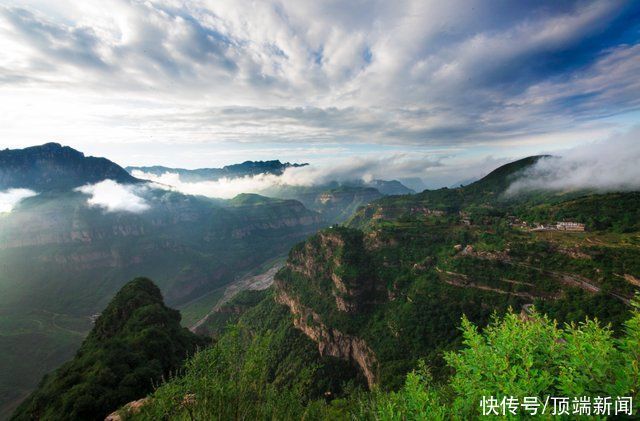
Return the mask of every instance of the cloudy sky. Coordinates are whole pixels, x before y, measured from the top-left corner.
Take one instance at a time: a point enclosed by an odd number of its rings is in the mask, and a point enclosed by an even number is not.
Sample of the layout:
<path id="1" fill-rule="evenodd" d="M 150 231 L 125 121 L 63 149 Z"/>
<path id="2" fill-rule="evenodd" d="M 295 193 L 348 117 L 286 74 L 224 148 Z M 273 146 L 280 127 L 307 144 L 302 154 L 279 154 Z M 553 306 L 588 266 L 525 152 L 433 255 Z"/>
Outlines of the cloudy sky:
<path id="1" fill-rule="evenodd" d="M 279 1 L 218 0 L 214 1 L 39 0 L 0 0 L 0 147 L 21 147 L 55 140 L 94 155 L 106 156 L 123 165 L 161 164 L 188 168 L 223 165 L 248 159 L 275 159 L 320 163 L 348 159 L 386 161 L 420 175 L 444 184 L 486 170 L 509 159 L 537 153 L 564 150 L 631 132 L 640 119 L 640 1 L 419 0 Z"/>

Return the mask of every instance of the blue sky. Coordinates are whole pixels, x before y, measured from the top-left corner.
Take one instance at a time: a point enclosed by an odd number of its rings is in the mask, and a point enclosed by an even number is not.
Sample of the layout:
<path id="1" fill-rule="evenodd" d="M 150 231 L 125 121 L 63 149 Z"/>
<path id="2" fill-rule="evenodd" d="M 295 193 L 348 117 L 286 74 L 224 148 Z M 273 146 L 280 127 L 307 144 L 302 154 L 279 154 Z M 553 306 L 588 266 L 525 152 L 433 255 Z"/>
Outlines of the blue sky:
<path id="1" fill-rule="evenodd" d="M 512 158 L 579 146 L 627 132 L 640 121 L 640 3 L 632 1 L 454 1 L 244 1 L 126 1 L 122 0 L 48 1 L 0 1 L 0 147 L 20 147 L 52 141 L 70 145 L 90 154 L 106 156 L 123 165 L 217 166 L 250 159 L 276 159 L 324 164 L 353 159 L 392 162 L 386 178 L 419 176 L 434 187 L 481 174 Z"/>

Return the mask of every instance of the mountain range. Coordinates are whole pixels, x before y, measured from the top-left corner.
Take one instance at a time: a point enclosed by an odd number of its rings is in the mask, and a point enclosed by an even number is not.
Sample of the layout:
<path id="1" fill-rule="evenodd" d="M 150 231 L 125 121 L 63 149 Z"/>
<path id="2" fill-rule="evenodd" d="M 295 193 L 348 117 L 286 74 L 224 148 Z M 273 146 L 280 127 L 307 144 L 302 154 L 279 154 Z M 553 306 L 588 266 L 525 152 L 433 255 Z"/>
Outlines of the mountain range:
<path id="1" fill-rule="evenodd" d="M 129 166 L 124 169 L 133 175 L 139 174 L 143 177 L 150 175 L 158 177 L 167 174 L 177 174 L 183 183 L 194 183 L 206 181 L 216 181 L 222 178 L 231 179 L 266 174 L 281 176 L 288 168 L 299 168 L 308 166 L 308 163 L 281 163 L 278 159 L 270 161 L 246 161 L 240 164 L 229 165 L 221 168 L 206 168 L 192 169 L 174 168 L 162 166 L 151 166 L 141 167 Z M 398 195 L 415 193 L 415 191 L 407 187 L 397 180 L 381 180 L 377 179 L 366 181 L 356 180 L 329 183 L 315 186 L 315 190 L 324 191 L 341 186 L 352 187 L 365 187 L 374 188 L 384 195 Z M 296 193 L 295 186 L 286 186 L 268 191 L 278 194 L 289 195 Z"/>
<path id="2" fill-rule="evenodd" d="M 179 307 L 189 321 L 208 314 L 195 331 L 215 338 L 214 344 L 187 360 L 185 369 L 153 391 L 145 387 L 126 395 L 130 400 L 148 397 L 142 407 L 127 405 L 122 412 L 134 419 L 231 417 L 240 413 L 247 417 L 285 419 L 385 418 L 376 412 L 383 401 L 404 408 L 412 395 L 393 395 L 419 383 L 422 395 L 437 387 L 437 398 L 448 403 L 462 389 L 449 386 L 458 350 L 471 344 L 459 326 L 487 326 L 497 316 L 521 313 L 521 319 L 538 321 L 538 310 L 561 323 L 579 322 L 588 316 L 610 324 L 614 336 L 622 334 L 635 294 L 640 291 L 640 192 L 549 191 L 539 190 L 508 194 L 509 186 L 545 156 L 533 156 L 500 167 L 481 179 L 462 187 L 388 196 L 371 187 L 335 185 L 286 190 L 300 201 L 245 194 L 230 200 L 215 200 L 147 187 L 135 190 L 151 207 L 142 213 L 111 212 L 87 206 L 86 194 L 74 190 L 46 192 L 23 200 L 11 213 L 0 217 L 0 231 L 5 249 L 0 250 L 0 309 L 3 319 L 0 346 L 8 359 L 0 367 L 4 401 L 15 406 L 39 375 L 67 359 L 89 329 L 88 316 L 101 311 L 127 279 L 143 275 L 154 280 L 170 305 Z M 272 261 L 288 251 L 288 257 L 269 288 L 243 292 L 218 306 L 222 289 L 242 274 L 273 269 Z M 45 379 L 23 408 L 32 407 L 37 397 L 68 393 L 65 383 Z M 72 367 L 95 364 L 98 356 L 86 359 L 80 353 L 69 363 Z M 111 319 L 99 317 L 92 331 L 107 329 Z M 472 418 L 478 415 L 474 396 L 474 404 L 459 410 Z M 50 358 L 36 370 L 27 368 L 26 363 L 40 360 Z M 57 409 L 57 416 L 75 418 L 65 409 Z M 38 409 L 62 408 L 53 402 Z M 577 227 L 575 231 L 562 229 L 562 223 Z M 62 378 L 63 369 L 47 379 Z M 82 389 L 88 381 L 75 378 Z M 114 383 L 108 393 L 122 388 Z M 101 414 L 118 409 L 103 407 Z"/>
<path id="3" fill-rule="evenodd" d="M 402 195 L 416 193 L 397 180 L 382 180 L 376 179 L 368 181 L 355 179 L 346 181 L 334 181 L 323 183 L 303 186 L 280 183 L 262 189 L 259 193 L 274 198 L 288 199 L 300 201 L 309 209 L 319 212 L 327 223 L 343 222 L 360 206 L 385 195 Z M 222 178 L 231 179 L 256 176 L 266 174 L 280 176 L 288 169 L 306 167 L 308 163 L 282 163 L 278 160 L 271 161 L 246 161 L 242 163 L 218 168 L 205 168 L 189 170 L 185 169 L 160 166 L 144 167 L 127 167 L 126 170 L 133 175 L 141 178 L 160 177 L 167 174 L 178 175 L 180 183 L 214 182 Z"/>
<path id="4" fill-rule="evenodd" d="M 278 160 L 272 160 L 268 161 L 246 161 L 242 163 L 225 166 L 221 168 L 206 168 L 192 169 L 174 168 L 162 166 L 141 166 L 143 167 L 129 166 L 124 169 L 130 173 L 139 172 L 156 176 L 160 176 L 167 173 L 178 174 L 182 182 L 190 182 L 213 181 L 223 178 L 234 178 L 265 174 L 281 175 L 286 169 L 303 167 L 309 165 L 306 163 L 291 163 L 287 162 L 283 163 Z"/>
<path id="5" fill-rule="evenodd" d="M 571 348 L 561 344 L 587 337 L 588 347 L 575 350 L 581 361 L 574 370 L 586 370 L 579 387 L 595 392 L 601 387 L 583 358 L 619 343 L 609 337 L 627 334 L 625 341 L 637 344 L 638 329 L 625 320 L 639 315 L 632 312 L 633 296 L 640 291 L 640 192 L 529 191 L 516 195 L 506 194 L 508 187 L 544 156 L 535 156 L 507 164 L 468 186 L 427 191 L 414 195 L 383 197 L 357 210 L 344 225 L 325 229 L 293 247 L 283 268 L 275 276 L 274 286 L 263 292 L 247 292 L 214 311 L 198 330 L 216 337 L 216 344 L 192 360 L 192 369 L 150 394 L 148 404 L 137 413 L 128 413 L 135 419 L 152 419 L 170 408 L 174 417 L 186 416 L 187 410 L 168 403 L 189 392 L 200 399 L 188 410 L 198 414 L 230 414 L 239 410 L 254 417 L 328 419 L 343 416 L 359 419 L 407 419 L 434 411 L 472 418 L 479 416 L 476 394 L 497 392 L 465 383 L 464 373 L 452 378 L 452 368 L 462 373 L 477 369 L 479 378 L 488 385 L 505 369 L 508 373 L 498 387 L 511 379 L 523 387 L 523 393 L 561 393 L 563 384 L 574 384 L 559 371 L 543 372 L 553 364 L 572 365 Z M 597 318 L 600 324 L 573 325 L 565 336 L 546 339 L 541 332 L 554 324 L 539 314 L 544 313 L 562 325 Z M 633 372 L 619 366 L 607 374 L 609 384 L 629 382 L 620 393 L 634 394 Z M 216 364 L 212 357 L 232 351 L 243 355 L 237 361 L 265 354 L 263 359 L 253 360 L 260 369 L 254 372 L 230 359 Z M 495 327 L 486 335 L 504 335 L 502 349 L 477 337 L 477 326 L 487 326 L 493 318 Z M 503 368 L 482 369 L 493 355 L 501 356 Z M 357 371 L 335 373 L 335 359 L 348 363 Z M 556 229 L 557 222 L 571 222 L 585 231 Z M 325 378 L 330 372 L 334 381 L 316 390 L 317 375 Z M 296 364 L 311 359 L 315 364 L 308 370 L 298 370 Z M 233 384 L 246 377 L 248 391 L 234 389 Z M 217 405 L 218 391 L 224 391 L 228 405 Z M 526 377 L 526 360 L 535 365 L 535 371 Z M 633 365 L 633 352 L 620 356 Z M 532 339 L 553 348 L 541 350 Z M 471 356 L 484 345 L 486 354 Z M 462 391 L 475 387 L 473 396 Z M 436 420 L 449 417 L 432 413 Z M 602 330 L 603 324 L 611 326 L 612 331 Z M 505 315 L 505 325 L 496 319 Z"/>
<path id="6" fill-rule="evenodd" d="M 88 157 L 69 147 L 50 143 L 36 147 L 0 151 L 0 190 L 23 188 L 32 189 L 35 195 L 22 200 L 8 213 L 0 214 L 0 318 L 0 414 L 10 411 L 31 390 L 42 375 L 69 359 L 91 327 L 91 319 L 103 309 L 126 280 L 143 275 L 152 278 L 162 291 L 168 304 L 180 308 L 184 314 L 183 323 L 188 326 L 205 315 L 221 296 L 227 284 L 285 254 L 291 246 L 322 227 L 346 218 L 359 206 L 381 196 L 377 190 L 355 187 L 340 193 L 320 189 L 315 193 L 328 201 L 315 208 L 328 211 L 323 213 L 307 208 L 300 201 L 245 194 L 226 200 L 187 195 L 158 188 L 134 177 L 121 167 L 103 158 Z M 252 174 L 270 167 L 276 171 L 302 164 L 281 164 L 277 161 L 247 163 L 225 167 L 227 173 Z M 122 208 L 109 209 L 110 201 L 117 201 Z M 131 200 L 143 205 L 132 209 Z"/>

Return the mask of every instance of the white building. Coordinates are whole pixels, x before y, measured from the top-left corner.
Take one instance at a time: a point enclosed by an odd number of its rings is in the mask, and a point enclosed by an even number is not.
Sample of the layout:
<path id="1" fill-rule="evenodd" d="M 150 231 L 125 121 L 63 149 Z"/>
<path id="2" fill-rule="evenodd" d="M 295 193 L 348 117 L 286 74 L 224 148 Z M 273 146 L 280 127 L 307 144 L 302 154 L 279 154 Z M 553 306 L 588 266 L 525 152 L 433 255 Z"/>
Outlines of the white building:
<path id="1" fill-rule="evenodd" d="M 556 227 L 556 229 L 560 230 L 571 231 L 585 231 L 585 224 L 580 223 L 576 222 L 557 222 Z"/>

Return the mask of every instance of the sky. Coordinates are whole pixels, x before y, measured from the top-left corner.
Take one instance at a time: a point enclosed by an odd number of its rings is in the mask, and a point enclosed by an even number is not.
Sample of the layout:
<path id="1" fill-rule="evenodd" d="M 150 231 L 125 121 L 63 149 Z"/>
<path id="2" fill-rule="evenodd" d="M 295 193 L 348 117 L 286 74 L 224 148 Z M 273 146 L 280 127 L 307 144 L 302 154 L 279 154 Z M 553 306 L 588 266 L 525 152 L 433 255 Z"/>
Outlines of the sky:
<path id="1" fill-rule="evenodd" d="M 248 160 L 267 159 L 337 166 L 372 162 L 384 178 L 421 177 L 429 187 L 447 185 L 479 176 L 507 161 L 532 154 L 568 151 L 598 142 L 606 151 L 623 145 L 635 147 L 640 115 L 640 2 L 612 0 L 599 1 L 457 0 L 248 1 L 242 0 L 193 1 L 57 0 L 0 0 L 0 147 L 21 147 L 53 141 L 72 146 L 90 155 L 105 156 L 122 165 L 162 165 L 187 168 L 214 167 Z M 611 141 L 620 137 L 634 137 L 628 143 Z"/>

